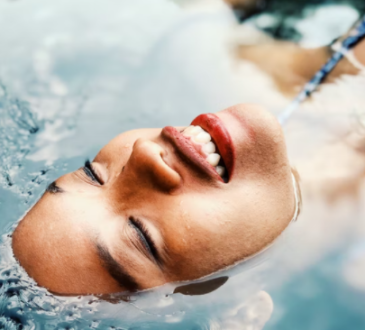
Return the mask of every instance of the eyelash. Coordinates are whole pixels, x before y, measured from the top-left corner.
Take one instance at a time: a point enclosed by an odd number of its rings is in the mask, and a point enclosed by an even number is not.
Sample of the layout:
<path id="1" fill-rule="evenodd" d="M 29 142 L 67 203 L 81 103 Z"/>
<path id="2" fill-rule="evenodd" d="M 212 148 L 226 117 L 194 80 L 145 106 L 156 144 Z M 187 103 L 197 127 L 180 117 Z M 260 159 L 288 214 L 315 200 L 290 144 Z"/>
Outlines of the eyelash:
<path id="1" fill-rule="evenodd" d="M 138 235 L 142 241 L 146 248 L 152 255 L 155 259 L 156 260 L 158 261 L 158 256 L 156 246 L 153 241 L 151 237 L 150 233 L 146 226 L 140 220 L 130 216 L 129 220 L 129 224 L 136 230 Z"/>
<path id="2" fill-rule="evenodd" d="M 97 182 L 101 185 L 103 184 L 101 180 L 99 178 L 92 166 L 91 162 L 87 159 L 85 162 L 83 169 L 83 170 L 87 176 L 93 180 L 93 181 Z"/>

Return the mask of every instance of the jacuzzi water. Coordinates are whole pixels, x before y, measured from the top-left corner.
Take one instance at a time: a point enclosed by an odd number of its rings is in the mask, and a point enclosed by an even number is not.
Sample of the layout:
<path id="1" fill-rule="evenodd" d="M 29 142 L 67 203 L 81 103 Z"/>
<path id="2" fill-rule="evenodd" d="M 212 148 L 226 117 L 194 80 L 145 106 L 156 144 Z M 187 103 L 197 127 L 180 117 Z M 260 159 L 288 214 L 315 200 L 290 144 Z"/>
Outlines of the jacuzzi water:
<path id="1" fill-rule="evenodd" d="M 195 296 L 173 294 L 175 286 L 169 285 L 150 292 L 126 297 L 116 296 L 114 302 L 96 297 L 65 297 L 55 296 L 35 284 L 14 261 L 10 246 L 12 229 L 25 212 L 42 194 L 47 184 L 62 174 L 78 168 L 87 157 L 92 158 L 103 145 L 120 132 L 139 127 L 163 127 L 167 125 L 186 126 L 197 114 L 217 111 L 239 102 L 260 103 L 277 114 L 288 102 L 262 74 L 246 63 L 245 69 L 263 78 L 265 86 L 242 76 L 230 53 L 229 41 L 236 23 L 235 18 L 227 7 L 218 5 L 211 10 L 196 10 L 180 6 L 182 1 L 152 0 L 87 0 L 50 2 L 45 0 L 1 1 L 0 6 L 0 228 L 0 329 L 261 329 L 265 324 L 265 329 L 295 330 L 365 329 L 365 284 L 355 275 L 360 268 L 354 266 L 364 250 L 361 235 L 354 236 L 356 222 L 362 213 L 359 207 L 355 213 L 345 213 L 351 220 L 348 227 L 338 226 L 321 237 L 321 244 L 305 245 L 312 236 L 307 226 L 300 224 L 290 229 L 280 245 L 260 258 L 226 274 L 230 277 L 227 283 L 211 293 Z M 330 17 L 321 15 L 322 6 L 313 7 L 305 17 L 295 23 L 302 36 L 303 43 L 316 45 L 329 43 L 335 35 L 343 34 L 359 15 L 355 9 L 342 5 L 325 8 L 332 11 Z M 266 14 L 252 20 L 258 26 L 267 24 L 273 19 Z M 332 211 L 339 217 L 344 215 L 337 210 L 348 209 L 342 204 Z M 318 205 L 318 222 L 327 209 Z M 267 294 L 273 299 L 274 311 L 269 321 L 272 307 Z M 312 33 L 314 24 L 322 34 Z M 261 97 L 264 86 L 267 91 L 267 97 Z M 325 231 L 320 227 L 312 227 L 312 231 Z"/>

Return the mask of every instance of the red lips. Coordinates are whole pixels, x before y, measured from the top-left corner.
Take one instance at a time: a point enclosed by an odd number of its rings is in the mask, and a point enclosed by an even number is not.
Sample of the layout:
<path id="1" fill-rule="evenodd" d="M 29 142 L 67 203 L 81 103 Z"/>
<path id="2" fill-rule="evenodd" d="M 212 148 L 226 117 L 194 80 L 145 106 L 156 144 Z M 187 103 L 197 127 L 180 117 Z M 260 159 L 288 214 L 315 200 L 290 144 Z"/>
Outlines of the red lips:
<path id="1" fill-rule="evenodd" d="M 213 141 L 216 145 L 222 158 L 228 172 L 230 179 L 232 176 L 234 168 L 235 156 L 235 151 L 233 143 L 231 137 L 223 123 L 221 119 L 217 115 L 213 114 L 202 114 L 193 120 L 191 124 L 195 126 L 197 125 L 201 127 L 211 135 Z"/>
<path id="2" fill-rule="evenodd" d="M 171 143 L 184 162 L 190 164 L 195 170 L 200 172 L 202 175 L 206 175 L 219 181 L 224 182 L 213 166 L 210 165 L 202 154 L 197 151 L 190 139 L 173 127 L 165 127 L 162 131 L 162 137 Z M 219 117 L 213 114 L 202 114 L 192 121 L 192 125 L 198 125 L 208 132 L 211 136 L 213 141 L 216 145 L 228 172 L 229 178 L 231 178 L 233 172 L 235 156 L 234 147 L 232 140 L 227 130 Z"/>

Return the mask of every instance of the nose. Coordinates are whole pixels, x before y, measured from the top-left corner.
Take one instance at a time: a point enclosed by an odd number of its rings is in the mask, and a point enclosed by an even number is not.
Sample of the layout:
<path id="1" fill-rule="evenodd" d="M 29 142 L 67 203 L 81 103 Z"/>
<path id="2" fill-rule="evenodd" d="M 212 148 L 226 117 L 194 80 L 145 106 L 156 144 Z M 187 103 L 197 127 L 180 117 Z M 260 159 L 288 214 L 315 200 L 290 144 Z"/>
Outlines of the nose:
<path id="1" fill-rule="evenodd" d="M 133 178 L 135 182 L 140 185 L 147 186 L 153 189 L 157 189 L 163 191 L 171 191 L 177 188 L 181 183 L 181 178 L 179 174 L 169 166 L 168 166 L 164 160 L 164 156 L 166 155 L 166 151 L 158 144 L 152 141 L 143 139 L 138 139 L 134 144 L 132 153 L 125 167 L 123 174 Z"/>

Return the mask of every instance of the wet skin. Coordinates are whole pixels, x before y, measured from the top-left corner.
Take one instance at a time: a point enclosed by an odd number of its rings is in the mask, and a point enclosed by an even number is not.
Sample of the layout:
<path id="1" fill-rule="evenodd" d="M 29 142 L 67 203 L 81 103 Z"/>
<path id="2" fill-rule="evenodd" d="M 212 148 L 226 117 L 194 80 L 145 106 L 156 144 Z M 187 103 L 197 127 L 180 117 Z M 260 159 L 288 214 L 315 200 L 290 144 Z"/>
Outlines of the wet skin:
<path id="1" fill-rule="evenodd" d="M 234 163 L 229 172 L 229 181 L 225 183 L 217 176 L 196 166 L 180 153 L 165 133 L 170 129 L 143 129 L 126 132 L 116 137 L 101 150 L 91 164 L 94 174 L 82 168 L 59 178 L 20 222 L 13 235 L 13 248 L 15 256 L 27 272 L 40 285 L 54 292 L 69 294 L 109 293 L 127 290 L 141 290 L 161 285 L 168 282 L 196 279 L 231 265 L 260 251 L 280 235 L 292 218 L 295 206 L 292 178 L 283 135 L 279 125 L 273 116 L 258 107 L 249 105 L 238 105 L 215 114 L 229 133 L 234 151 Z"/>

